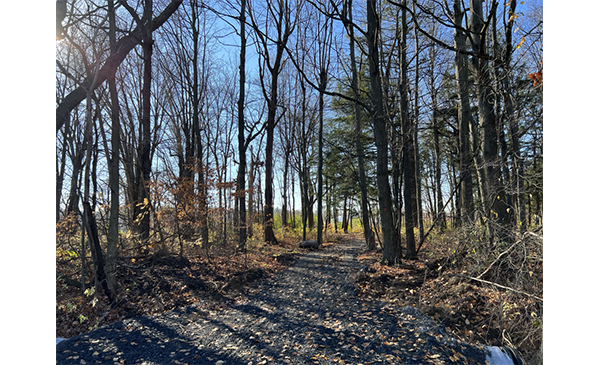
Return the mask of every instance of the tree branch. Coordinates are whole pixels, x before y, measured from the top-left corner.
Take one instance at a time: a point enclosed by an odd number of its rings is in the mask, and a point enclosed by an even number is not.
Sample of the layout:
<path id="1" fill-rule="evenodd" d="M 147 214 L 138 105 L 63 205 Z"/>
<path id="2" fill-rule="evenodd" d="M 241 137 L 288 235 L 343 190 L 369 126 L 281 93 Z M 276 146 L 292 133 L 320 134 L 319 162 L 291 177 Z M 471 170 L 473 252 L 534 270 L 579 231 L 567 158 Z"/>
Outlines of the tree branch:
<path id="1" fill-rule="evenodd" d="M 452 276 L 456 276 L 466 278 L 475 281 L 481 282 L 483 283 L 492 285 L 503 289 L 512 291 L 519 294 L 525 295 L 543 302 L 543 298 L 537 296 L 532 294 L 530 294 L 520 290 L 511 288 L 506 286 L 502 285 L 489 281 L 472 277 L 464 275 L 458 274 L 452 274 Z"/>
<path id="2" fill-rule="evenodd" d="M 130 34 L 122 38 L 117 42 L 116 47 L 117 51 L 108 58 L 98 72 L 95 80 L 93 75 L 88 77 L 81 82 L 80 86 L 67 95 L 60 103 L 56 110 L 56 131 L 58 132 L 67 121 L 70 113 L 86 96 L 86 90 L 93 91 L 103 83 L 117 68 L 124 60 L 130 51 L 137 45 L 141 43 L 142 37 L 142 28 L 138 25 Z M 184 0 L 172 0 L 162 13 L 152 20 L 153 25 L 152 30 L 154 31 L 161 27 L 178 8 Z"/>
<path id="3" fill-rule="evenodd" d="M 494 60 L 494 57 L 486 54 L 476 53 L 469 51 L 458 49 L 455 47 L 447 44 L 443 41 L 437 38 L 430 34 L 426 31 L 422 29 L 417 20 L 416 14 L 410 8 L 403 5 L 392 0 L 387 0 L 390 4 L 401 7 L 405 9 L 410 13 L 415 25 L 416 29 L 422 34 L 439 46 L 448 50 L 458 53 L 463 54 L 482 59 L 490 60 Z M 468 36 L 471 32 L 455 24 L 450 27 L 457 29 L 465 31 Z"/>

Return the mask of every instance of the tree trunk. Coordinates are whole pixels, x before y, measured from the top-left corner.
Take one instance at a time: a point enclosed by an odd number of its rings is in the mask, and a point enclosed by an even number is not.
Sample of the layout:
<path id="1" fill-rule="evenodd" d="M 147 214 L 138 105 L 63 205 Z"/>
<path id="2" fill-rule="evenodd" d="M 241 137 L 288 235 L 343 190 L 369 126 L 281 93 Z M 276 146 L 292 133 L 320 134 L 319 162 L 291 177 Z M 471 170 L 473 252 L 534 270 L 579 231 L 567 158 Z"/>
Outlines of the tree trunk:
<path id="1" fill-rule="evenodd" d="M 379 30 L 379 22 L 375 0 L 367 0 L 367 36 L 369 67 L 369 71 L 371 86 L 371 99 L 373 107 L 373 129 L 375 138 L 377 159 L 377 182 L 379 201 L 379 208 L 381 221 L 383 240 L 383 255 L 382 262 L 389 264 L 395 264 L 401 261 L 402 253 L 401 248 L 396 238 L 392 213 L 392 204 L 391 193 L 388 178 L 388 141 L 386 121 L 386 116 L 383 105 L 383 96 L 380 77 L 377 38 Z"/>
<path id="2" fill-rule="evenodd" d="M 104 270 L 105 264 L 103 253 L 100 244 L 96 221 L 94 217 L 92 209 L 90 205 L 87 201 L 83 201 L 84 211 L 84 223 L 90 244 L 94 269 L 95 271 L 95 282 L 100 284 L 109 300 L 112 303 L 114 297 L 109 288 L 107 282 L 107 278 Z"/>
<path id="3" fill-rule="evenodd" d="M 301 159 L 302 163 L 301 174 L 302 218 L 303 231 L 301 240 L 306 241 L 307 225 L 309 205 L 308 186 L 308 177 L 309 173 L 308 166 L 308 153 L 306 125 L 306 111 L 307 107 L 306 102 L 306 88 L 303 79 L 301 79 L 302 99 L 302 121 L 301 125 L 302 129 L 301 152 Z"/>
<path id="4" fill-rule="evenodd" d="M 66 165 L 67 145 L 68 147 L 67 139 L 68 137 L 66 131 L 63 134 L 63 143 L 60 155 L 60 164 L 57 159 L 56 173 L 57 177 L 56 179 L 55 214 L 55 223 L 58 223 L 60 219 L 60 205 L 64 181 L 65 169 Z"/>
<path id="5" fill-rule="evenodd" d="M 314 189 L 313 185 L 309 185 L 308 207 L 308 229 L 311 230 L 315 228 L 314 211 L 313 207 L 316 200 L 315 198 L 314 200 Z"/>
<path id="6" fill-rule="evenodd" d="M 265 127 L 266 133 L 265 166 L 264 238 L 265 242 L 276 244 L 277 242 L 273 228 L 274 215 L 273 188 L 273 155 L 274 133 L 276 122 L 278 103 L 278 78 L 282 68 L 283 57 L 286 45 L 295 25 L 291 23 L 290 14 L 291 10 L 288 3 L 278 2 L 276 6 L 269 2 L 267 3 L 268 13 L 274 17 L 276 35 L 274 59 L 270 50 L 271 48 L 266 36 L 258 27 L 254 18 L 252 19 L 252 23 L 257 35 L 262 52 L 262 56 L 270 74 L 270 78 L 269 91 L 267 92 L 265 84 L 261 83 L 263 87 L 263 93 L 267 102 L 267 118 Z"/>
<path id="7" fill-rule="evenodd" d="M 517 0 L 511 0 L 509 13 L 510 17 L 505 31 L 506 43 L 506 51 L 503 58 L 501 80 L 502 78 L 504 104 L 505 106 L 505 115 L 508 120 L 507 123 L 509 128 L 511 140 L 510 152 L 513 163 L 514 186 L 516 193 L 516 202 L 513 201 L 513 205 L 516 205 L 517 215 L 517 224 L 521 232 L 525 231 L 527 226 L 525 206 L 525 195 L 523 183 L 523 176 L 524 172 L 523 165 L 523 160 L 521 156 L 521 148 L 520 135 L 517 118 L 515 117 L 514 106 L 514 100 L 510 82 L 510 64 L 513 49 L 512 42 L 514 19 L 512 15 L 516 13 Z"/>
<path id="8" fill-rule="evenodd" d="M 434 172 L 435 178 L 435 185 L 436 207 L 438 222 L 438 228 L 442 230 L 446 228 L 446 221 L 442 191 L 441 173 L 442 167 L 442 160 L 440 142 L 440 130 L 439 132 L 440 125 L 437 113 L 438 109 L 437 100 L 437 91 L 435 87 L 434 61 L 435 59 L 435 47 L 430 47 L 431 70 L 430 78 L 431 84 L 432 116 L 432 125 L 434 141 L 434 154 L 435 168 Z"/>
<path id="9" fill-rule="evenodd" d="M 358 81 L 358 72 L 356 64 L 354 37 L 354 30 L 352 12 L 352 0 L 349 0 L 343 4 L 347 9 L 348 18 L 345 25 L 349 35 L 350 49 L 350 61 L 352 69 L 352 86 L 353 95 L 356 100 L 354 104 L 355 130 L 355 139 L 358 162 L 360 190 L 361 190 L 361 208 L 363 229 L 365 241 L 368 250 L 375 250 L 375 242 L 371 238 L 372 234 L 369 221 L 368 202 L 366 175 L 364 165 L 364 152 L 361 139 L 362 125 L 361 107 L 358 102 L 359 98 Z"/>
<path id="10" fill-rule="evenodd" d="M 119 101 L 114 72 L 108 78 L 109 91 L 111 103 L 111 155 L 109 159 L 109 179 L 110 201 L 110 210 L 109 223 L 107 237 L 107 249 L 105 266 L 108 288 L 112 297 L 116 297 L 117 288 L 116 273 L 117 269 L 118 245 L 119 203 L 119 167 L 120 145 L 120 110 Z M 109 26 L 109 35 L 111 50 L 111 54 L 116 52 L 116 30 L 114 6 L 114 0 L 108 0 Z"/>
<path id="11" fill-rule="evenodd" d="M 199 76 L 198 72 L 199 64 L 199 50 L 198 46 L 199 40 L 199 31 L 197 21 L 198 17 L 196 13 L 197 6 L 195 6 L 196 1 L 193 1 L 191 12 L 192 14 L 192 37 L 193 43 L 192 66 L 193 70 L 192 75 L 192 124 L 196 156 L 195 160 L 198 176 L 198 188 L 199 210 L 198 214 L 201 240 L 207 255 L 209 251 L 208 210 L 206 193 L 207 189 L 205 179 L 204 150 L 200 128 L 200 121 L 199 117 L 201 109 L 200 104 L 200 99 L 204 96 L 200 92 Z M 206 49 L 204 46 L 202 64 L 205 67 Z"/>
<path id="12" fill-rule="evenodd" d="M 483 154 L 485 166 L 484 186 L 487 187 L 487 195 L 483 197 L 487 217 L 498 225 L 503 226 L 507 223 L 508 215 L 506 209 L 506 194 L 500 181 L 500 163 L 498 153 L 498 142 L 497 123 L 492 102 L 493 96 L 489 63 L 485 58 L 473 57 L 472 59 L 477 78 L 476 87 L 478 103 L 480 124 L 483 129 Z M 486 54 L 484 27 L 484 21 L 482 5 L 482 0 L 471 0 L 471 7 L 472 15 L 471 24 L 473 33 L 472 38 L 472 46 L 474 53 L 481 55 Z M 496 236 L 496 227 L 489 225 L 490 240 L 494 240 Z"/>
<path id="13" fill-rule="evenodd" d="M 273 228 L 274 219 L 273 194 L 273 148 L 274 132 L 277 104 L 277 78 L 275 74 L 272 74 L 271 93 L 271 98 L 268 104 L 268 111 L 266 131 L 267 135 L 266 141 L 265 158 L 265 192 L 264 221 L 264 242 L 275 244 L 278 242 L 275 236 Z"/>
<path id="14" fill-rule="evenodd" d="M 152 0 L 146 0 L 144 4 L 144 19 L 147 20 L 146 27 L 142 33 L 143 71 L 142 101 L 140 127 L 141 140 L 139 148 L 138 157 L 140 165 L 141 178 L 139 188 L 139 199 L 135 202 L 136 206 L 139 205 L 140 209 L 138 217 L 139 221 L 138 232 L 142 241 L 147 241 L 149 237 L 150 227 L 150 204 L 149 188 L 151 169 L 151 160 L 150 156 L 151 144 L 151 120 L 150 116 L 151 106 L 152 57 L 153 50 L 152 27 Z"/>
<path id="15" fill-rule="evenodd" d="M 254 210 L 254 187 L 255 165 L 255 161 L 253 152 L 250 146 L 250 161 L 248 181 L 248 214 L 246 220 L 247 234 L 248 238 L 253 236 Z"/>
<path id="16" fill-rule="evenodd" d="M 325 188 L 328 192 L 328 193 L 326 197 L 327 204 L 326 202 L 327 208 L 325 222 L 324 231 L 326 232 L 329 227 L 331 227 L 331 220 L 332 208 L 331 210 L 332 205 L 333 197 L 332 198 L 333 191 L 331 188 L 331 186 L 327 177 L 325 177 L 325 182 L 324 180 Z"/>
<path id="17" fill-rule="evenodd" d="M 394 215 L 393 215 L 396 234 L 398 238 L 402 237 L 403 202 L 402 191 L 402 179 L 403 163 L 402 158 L 403 154 L 402 147 L 402 132 L 397 130 L 399 126 L 395 123 L 392 129 L 393 133 L 391 139 L 392 141 L 390 151 L 390 156 L 392 160 L 392 189 L 393 197 Z"/>
<path id="18" fill-rule="evenodd" d="M 282 231 L 286 227 L 288 227 L 288 208 L 288 178 L 290 159 L 291 148 L 288 143 L 285 148 L 284 155 L 284 165 L 283 182 L 282 197 L 283 201 L 282 208 L 281 217 Z"/>
<path id="19" fill-rule="evenodd" d="M 408 26 L 406 20 L 406 0 L 402 1 L 403 6 L 401 11 L 402 21 L 402 35 L 400 51 L 401 59 L 401 63 L 400 110 L 403 139 L 404 152 L 403 156 L 404 164 L 404 195 L 406 250 L 407 258 L 412 259 L 416 259 L 416 250 L 414 234 L 414 220 L 418 217 L 416 195 L 417 190 L 416 177 L 416 164 L 414 130 L 408 114 L 408 82 L 407 77 L 406 42 Z"/>
<path id="20" fill-rule="evenodd" d="M 458 96 L 459 110 L 458 115 L 460 171 L 462 183 L 460 191 L 461 210 L 461 221 L 472 222 L 474 218 L 473 184 L 471 172 L 472 158 L 469 135 L 472 116 L 470 110 L 467 56 L 457 51 L 455 57 L 455 76 L 458 86 Z M 457 50 L 466 50 L 466 34 L 461 30 L 455 27 L 454 43 Z M 456 25 L 463 25 L 463 11 L 461 7 L 462 0 L 454 0 L 454 21 Z"/>
<path id="21" fill-rule="evenodd" d="M 292 172 L 291 185 L 291 193 L 292 191 L 291 200 L 292 203 L 291 208 L 291 228 L 295 230 L 296 226 L 296 212 L 295 187 L 295 179 L 293 178 L 293 174 Z"/>
<path id="22" fill-rule="evenodd" d="M 318 181 L 317 194 L 317 244 L 322 246 L 323 240 L 323 162 L 323 124 L 324 102 L 324 94 L 327 83 L 327 76 L 325 67 L 321 67 L 319 74 L 319 117 L 318 138 L 318 160 L 317 177 Z M 326 62 L 325 60 L 321 60 L 321 62 Z"/>
<path id="23" fill-rule="evenodd" d="M 344 197 L 344 202 L 342 216 L 342 231 L 343 229 L 344 233 L 348 233 L 348 222 L 347 215 L 348 217 L 347 210 L 347 202 L 348 198 L 346 197 Z"/>
<path id="24" fill-rule="evenodd" d="M 83 230 L 87 233 L 88 241 L 90 245 L 94 270 L 95 285 L 100 284 L 104 287 L 106 295 L 112 303 L 112 297 L 107 285 L 104 269 L 104 263 L 103 254 L 100 245 L 98 233 L 93 210 L 89 203 L 90 197 L 90 174 L 92 159 L 93 136 L 92 133 L 93 129 L 92 102 L 92 91 L 88 90 L 86 100 L 86 106 L 84 135 L 85 157 L 84 186 L 84 190 L 82 202 L 84 210 L 82 216 L 82 243 L 81 256 L 82 260 L 81 271 L 82 275 L 81 280 L 83 290 L 85 287 L 85 270 L 84 272 L 86 254 L 85 253 L 85 247 Z"/>
<path id="25" fill-rule="evenodd" d="M 240 19 L 240 59 L 239 72 L 240 78 L 239 82 L 240 86 L 238 104 L 238 155 L 239 161 L 237 181 L 237 187 L 236 200 L 239 211 L 238 248 L 241 252 L 246 252 L 247 230 L 246 203 L 246 186 L 245 182 L 246 168 L 246 152 L 245 129 L 244 109 L 245 105 L 245 93 L 246 75 L 245 71 L 246 61 L 246 33 L 245 29 L 246 15 L 246 0 L 241 0 Z"/>
<path id="26" fill-rule="evenodd" d="M 424 240 L 425 233 L 423 219 L 422 188 L 422 181 L 421 166 L 419 148 L 419 136 L 418 132 L 419 116 L 419 61 L 419 41 L 417 28 L 414 26 L 415 52 L 415 70 L 414 93 L 414 143 L 415 174 L 416 204 L 416 214 L 419 231 L 419 236 L 420 242 Z M 408 25 L 406 21 L 406 9 L 404 9 L 402 14 L 403 24 L 403 33 L 408 32 Z M 414 16 L 416 16 L 416 0 L 413 0 L 412 4 L 413 8 Z M 403 35 L 403 49 L 406 49 L 406 37 Z"/>
<path id="27" fill-rule="evenodd" d="M 72 167 L 69 194 L 65 216 L 69 215 L 71 213 L 75 213 L 79 212 L 78 203 L 79 205 L 79 183 L 80 175 L 82 171 L 82 167 L 84 155 L 84 151 L 81 144 L 76 142 L 74 148 L 74 152 L 72 152 L 71 163 Z"/>

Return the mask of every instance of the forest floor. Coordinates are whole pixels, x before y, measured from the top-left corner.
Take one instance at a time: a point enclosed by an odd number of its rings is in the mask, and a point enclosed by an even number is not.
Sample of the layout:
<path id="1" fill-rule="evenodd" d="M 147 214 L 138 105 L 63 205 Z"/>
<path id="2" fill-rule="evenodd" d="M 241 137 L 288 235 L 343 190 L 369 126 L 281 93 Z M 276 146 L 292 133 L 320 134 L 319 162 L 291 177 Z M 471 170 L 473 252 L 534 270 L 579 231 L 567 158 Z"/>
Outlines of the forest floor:
<path id="1" fill-rule="evenodd" d="M 474 364 L 481 362 L 480 353 L 465 344 L 508 345 L 517 348 L 527 360 L 537 348 L 542 335 L 514 330 L 515 325 L 522 329 L 523 316 L 528 323 L 538 315 L 530 309 L 537 305 L 532 298 L 519 296 L 495 286 L 468 279 L 466 268 L 441 245 L 423 251 L 419 260 L 405 261 L 399 266 L 382 266 L 380 250 L 365 252 L 361 241 L 349 235 L 323 245 L 320 249 L 302 254 L 296 250 L 297 243 L 288 242 L 278 246 L 263 246 L 249 253 L 215 257 L 209 260 L 204 257 L 153 256 L 121 263 L 119 275 L 121 294 L 114 306 L 107 305 L 100 295 L 80 295 L 80 289 L 70 287 L 57 280 L 57 337 L 75 338 L 57 346 L 57 363 L 100 363 L 108 358 L 110 363 L 140 363 L 153 357 L 158 364 L 169 358 L 180 363 L 199 363 L 199 353 L 206 354 L 209 363 L 226 364 L 255 359 L 255 363 L 349 363 L 377 361 L 412 363 L 470 363 L 464 354 L 470 354 Z M 401 326 L 388 326 L 389 318 L 417 317 L 423 312 L 436 321 L 426 332 L 403 332 Z M 129 346 L 114 346 L 115 336 L 125 343 L 155 342 L 157 352 L 149 357 Z M 179 344 L 204 343 L 199 347 L 176 347 L 163 352 L 175 338 Z M 440 335 L 440 330 L 461 342 L 449 342 Z M 73 340 L 82 351 L 73 350 Z M 407 306 L 421 310 L 412 313 Z M 168 331 L 174 338 L 163 338 Z M 113 329 L 119 334 L 106 334 Z"/>
<path id="2" fill-rule="evenodd" d="M 108 324 L 142 315 L 157 315 L 173 309 L 195 304 L 207 310 L 219 310 L 234 302 L 234 296 L 228 294 L 269 276 L 291 265 L 298 256 L 296 243 L 284 240 L 277 246 L 263 244 L 258 247 L 249 248 L 246 254 L 231 252 L 222 252 L 209 258 L 199 248 L 182 256 L 158 253 L 132 258 L 120 258 L 117 278 L 119 285 L 119 294 L 113 304 L 109 304 L 105 296 L 89 288 L 83 296 L 81 289 L 58 278 L 56 282 L 56 336 L 62 338 L 70 338 L 93 330 Z M 57 271 L 72 278 L 77 277 L 79 269 L 72 260 L 62 260 L 57 263 Z"/>

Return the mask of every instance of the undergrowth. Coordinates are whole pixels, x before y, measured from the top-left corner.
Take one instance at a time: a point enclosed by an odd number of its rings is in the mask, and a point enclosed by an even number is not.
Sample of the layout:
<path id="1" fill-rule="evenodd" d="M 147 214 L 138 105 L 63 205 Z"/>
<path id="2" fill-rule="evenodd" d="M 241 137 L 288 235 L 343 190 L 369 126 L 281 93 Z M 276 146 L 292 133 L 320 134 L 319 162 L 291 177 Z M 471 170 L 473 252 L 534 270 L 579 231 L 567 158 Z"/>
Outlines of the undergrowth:
<path id="1" fill-rule="evenodd" d="M 483 343 L 492 346 L 509 346 L 517 349 L 525 360 L 531 358 L 541 345 L 543 322 L 543 237 L 541 229 L 524 233 L 506 232 L 510 240 L 490 243 L 483 228 L 478 225 L 432 232 L 423 247 L 418 260 L 404 260 L 401 266 L 384 266 L 379 263 L 381 256 L 380 250 L 365 253 L 358 258 L 370 267 L 371 274 L 363 274 L 356 282 L 357 288 L 365 298 L 377 298 L 400 306 L 411 305 L 418 307 L 433 318 L 442 322 L 453 336 L 467 341 Z"/>

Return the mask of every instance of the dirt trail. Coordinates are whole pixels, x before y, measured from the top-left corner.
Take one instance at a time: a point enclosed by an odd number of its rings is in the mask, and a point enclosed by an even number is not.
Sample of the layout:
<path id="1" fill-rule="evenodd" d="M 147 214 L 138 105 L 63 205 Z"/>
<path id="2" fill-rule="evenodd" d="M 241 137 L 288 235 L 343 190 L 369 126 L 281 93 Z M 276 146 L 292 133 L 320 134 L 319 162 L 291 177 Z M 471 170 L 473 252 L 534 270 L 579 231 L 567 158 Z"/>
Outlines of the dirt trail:
<path id="1" fill-rule="evenodd" d="M 155 316 L 143 316 L 119 322 L 57 344 L 57 364 L 64 364 L 264 364 L 365 364 L 376 363 L 405 364 L 486 364 L 483 349 L 451 339 L 436 322 L 412 307 L 399 308 L 381 303 L 363 301 L 356 295 L 351 277 L 362 268 L 356 257 L 362 249 L 359 240 L 349 240 L 338 244 L 326 245 L 317 251 L 310 251 L 300 257 L 294 265 L 261 282 L 234 304 L 221 311 L 203 311 L 194 305 Z"/>

